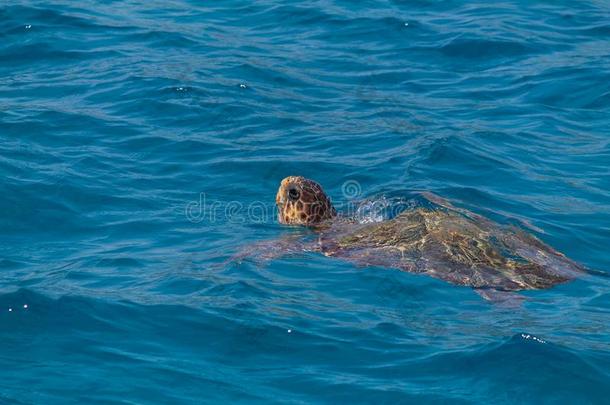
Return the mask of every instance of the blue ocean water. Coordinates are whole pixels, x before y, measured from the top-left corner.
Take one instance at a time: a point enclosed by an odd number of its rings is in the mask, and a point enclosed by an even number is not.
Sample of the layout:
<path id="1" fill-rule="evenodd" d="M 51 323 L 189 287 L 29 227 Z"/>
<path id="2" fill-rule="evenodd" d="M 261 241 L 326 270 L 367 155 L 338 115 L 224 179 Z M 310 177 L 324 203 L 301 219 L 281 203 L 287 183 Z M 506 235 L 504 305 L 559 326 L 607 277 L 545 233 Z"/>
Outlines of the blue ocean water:
<path id="1" fill-rule="evenodd" d="M 335 0 L 296 3 L 272 1 L 67 1 L 3 0 L 0 13 L 0 403 L 194 403 L 228 401 L 296 403 L 327 402 L 460 402 L 603 403 L 610 394 L 610 3 L 603 1 L 366 1 L 357 3 Z M 428 190 L 501 223 L 520 226 L 592 270 L 582 278 L 549 290 L 524 292 L 527 300 L 518 308 L 489 304 L 469 289 L 426 277 L 378 268 L 364 268 L 309 252 L 264 263 L 226 261 L 247 244 L 307 232 L 276 225 L 272 209 L 279 180 L 295 173 L 318 180 L 338 204 L 354 197 L 371 200 L 406 198 L 415 190 Z"/>

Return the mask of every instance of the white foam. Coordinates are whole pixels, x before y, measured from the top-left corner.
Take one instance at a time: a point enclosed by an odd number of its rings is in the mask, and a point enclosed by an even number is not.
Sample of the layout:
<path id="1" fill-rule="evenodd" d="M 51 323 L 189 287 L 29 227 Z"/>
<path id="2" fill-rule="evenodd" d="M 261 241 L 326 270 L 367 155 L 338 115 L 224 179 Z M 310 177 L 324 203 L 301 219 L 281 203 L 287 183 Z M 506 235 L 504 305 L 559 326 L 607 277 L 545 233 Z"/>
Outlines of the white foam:
<path id="1" fill-rule="evenodd" d="M 356 218 L 359 223 L 374 223 L 381 222 L 388 219 L 387 210 L 391 203 L 383 196 L 375 200 L 367 201 L 361 203 L 356 212 Z"/>
<path id="2" fill-rule="evenodd" d="M 521 337 L 527 340 L 533 340 L 540 343 L 544 344 L 547 342 L 541 339 L 535 336 L 528 334 L 521 334 Z"/>

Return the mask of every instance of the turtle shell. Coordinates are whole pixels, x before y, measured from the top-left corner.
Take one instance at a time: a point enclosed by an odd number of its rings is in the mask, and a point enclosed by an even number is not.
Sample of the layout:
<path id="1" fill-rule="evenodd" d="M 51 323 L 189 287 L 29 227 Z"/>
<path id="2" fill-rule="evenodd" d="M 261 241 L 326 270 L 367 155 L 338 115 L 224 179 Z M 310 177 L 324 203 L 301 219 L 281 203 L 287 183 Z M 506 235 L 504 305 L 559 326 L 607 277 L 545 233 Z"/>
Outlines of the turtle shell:
<path id="1" fill-rule="evenodd" d="M 410 209 L 390 220 L 378 223 L 359 224 L 352 221 L 336 220 L 332 225 L 321 231 L 319 238 L 320 249 L 325 255 L 342 258 L 364 266 L 377 266 L 395 268 L 410 272 L 421 273 L 459 285 L 508 291 L 548 288 L 575 278 L 584 271 L 581 267 L 535 237 L 517 229 L 502 226 L 471 212 L 441 202 L 442 205 Z"/>

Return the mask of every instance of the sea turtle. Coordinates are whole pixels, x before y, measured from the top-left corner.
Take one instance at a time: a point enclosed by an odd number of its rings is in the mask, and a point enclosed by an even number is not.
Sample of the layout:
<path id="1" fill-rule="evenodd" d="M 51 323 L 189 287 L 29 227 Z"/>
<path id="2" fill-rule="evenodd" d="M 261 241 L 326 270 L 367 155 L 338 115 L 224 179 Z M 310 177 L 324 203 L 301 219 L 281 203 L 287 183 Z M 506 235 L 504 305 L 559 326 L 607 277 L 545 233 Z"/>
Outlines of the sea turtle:
<path id="1" fill-rule="evenodd" d="M 330 200 L 317 182 L 298 176 L 291 176 L 282 180 L 276 198 L 280 224 L 309 226 L 317 236 L 314 241 L 297 243 L 290 238 L 256 248 L 258 256 L 269 258 L 304 250 L 320 252 L 327 256 L 342 258 L 359 265 L 394 268 L 409 272 L 425 274 L 458 285 L 472 287 L 484 297 L 493 300 L 503 300 L 507 293 L 522 290 L 545 289 L 572 279 L 583 273 L 582 267 L 533 236 L 521 230 L 503 226 L 470 211 L 455 207 L 447 201 L 430 193 L 422 193 L 427 203 L 404 211 L 389 220 L 372 223 L 362 223 L 354 219 L 338 215 Z"/>

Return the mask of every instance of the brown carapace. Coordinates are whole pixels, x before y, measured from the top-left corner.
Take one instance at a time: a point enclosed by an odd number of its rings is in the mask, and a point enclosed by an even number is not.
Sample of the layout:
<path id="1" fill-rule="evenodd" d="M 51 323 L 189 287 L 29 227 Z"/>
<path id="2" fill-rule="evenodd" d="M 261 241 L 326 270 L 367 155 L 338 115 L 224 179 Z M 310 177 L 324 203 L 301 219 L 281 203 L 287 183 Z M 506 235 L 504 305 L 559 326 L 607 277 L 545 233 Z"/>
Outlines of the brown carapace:
<path id="1" fill-rule="evenodd" d="M 311 226 L 319 224 L 336 216 L 336 211 L 320 185 L 314 181 L 305 178 L 300 176 L 289 176 L 282 180 L 276 196 L 276 203 L 278 208 L 279 222 L 283 224 L 300 225 Z"/>

